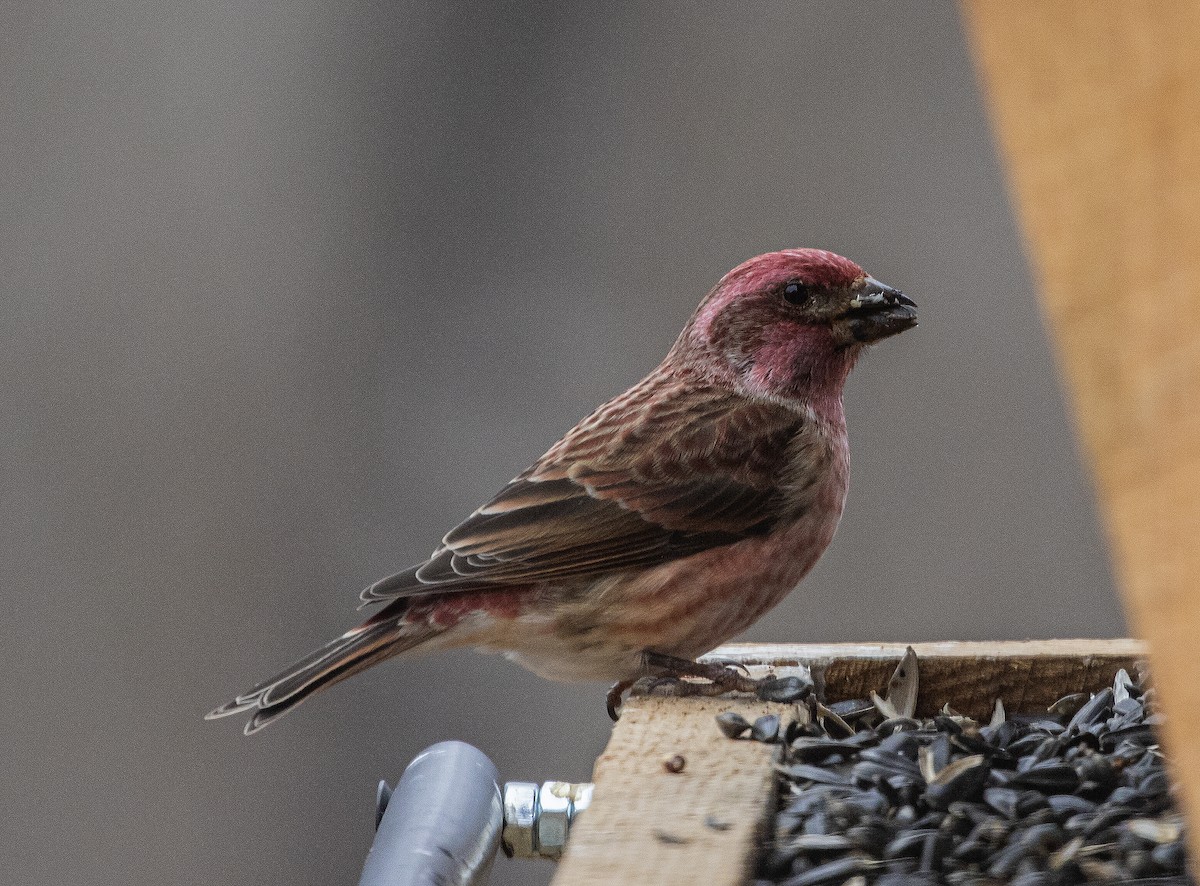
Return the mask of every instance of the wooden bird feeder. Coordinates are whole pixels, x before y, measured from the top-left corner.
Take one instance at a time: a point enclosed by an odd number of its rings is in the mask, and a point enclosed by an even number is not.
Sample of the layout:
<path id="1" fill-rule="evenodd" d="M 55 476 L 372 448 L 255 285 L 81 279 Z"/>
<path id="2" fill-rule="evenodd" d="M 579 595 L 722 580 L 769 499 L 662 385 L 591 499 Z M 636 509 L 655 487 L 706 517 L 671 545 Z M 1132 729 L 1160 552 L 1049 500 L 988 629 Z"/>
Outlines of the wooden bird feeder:
<path id="1" fill-rule="evenodd" d="M 1200 629 L 1200 55 L 1200 6 L 1190 0 L 1129 0 L 1120 4 L 1075 0 L 963 0 L 965 18 L 1047 318 L 1093 473 L 1126 607 L 1141 642 L 1126 640 L 919 644 L 922 704 L 950 703 L 966 712 L 984 713 L 999 696 L 1011 710 L 1034 710 L 1069 692 L 1097 690 L 1148 653 L 1166 722 L 1164 738 L 1189 821 L 1200 821 L 1200 734 L 1190 725 L 1200 697 L 1195 637 Z M 753 700 L 632 698 L 596 766 L 594 803 L 581 818 L 553 882 L 558 886 L 613 884 L 742 884 L 750 877 L 759 834 L 774 805 L 771 746 L 728 740 L 714 728 L 713 715 L 730 709 L 756 716 L 771 706 Z M 762 669 L 806 662 L 824 674 L 828 697 L 860 697 L 884 684 L 903 651 L 903 645 L 729 647 L 719 653 Z M 1188 828 L 1193 858 L 1200 858 L 1200 826 Z M 667 772 L 663 758 L 683 756 L 683 772 Z"/>
<path id="2" fill-rule="evenodd" d="M 714 725 L 715 715 L 734 710 L 748 719 L 787 708 L 744 698 L 684 699 L 636 696 L 627 701 L 605 753 L 598 759 L 594 772 L 595 794 L 586 814 L 580 817 L 554 879 L 555 886 L 643 883 L 677 886 L 740 886 L 748 881 L 775 806 L 775 746 L 727 739 Z M 961 712 L 986 721 L 998 697 L 1014 712 L 1040 712 L 1064 694 L 1096 691 L 1110 684 L 1119 669 L 1137 672 L 1146 650 L 1138 641 L 1119 639 L 965 643 L 953 642 L 914 644 L 922 672 L 916 712 L 928 716 L 947 703 Z M 863 698 L 885 685 L 906 651 L 903 644 L 760 645 L 738 644 L 721 648 L 714 656 L 747 666 L 754 677 L 804 664 L 820 679 L 827 699 Z M 671 771 L 665 762 L 681 756 L 683 771 Z"/>

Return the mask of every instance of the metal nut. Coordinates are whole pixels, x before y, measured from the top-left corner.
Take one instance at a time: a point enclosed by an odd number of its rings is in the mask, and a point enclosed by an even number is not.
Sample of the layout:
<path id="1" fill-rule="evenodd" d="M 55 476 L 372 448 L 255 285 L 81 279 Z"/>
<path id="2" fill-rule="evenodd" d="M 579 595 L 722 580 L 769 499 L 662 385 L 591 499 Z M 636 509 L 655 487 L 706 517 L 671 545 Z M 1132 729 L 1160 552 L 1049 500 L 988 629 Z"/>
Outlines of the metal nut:
<path id="1" fill-rule="evenodd" d="M 511 857 L 558 859 L 564 850 L 571 826 L 578 813 L 589 806 L 593 791 L 593 785 L 548 780 L 540 786 L 531 783 L 511 782 L 505 784 L 502 791 L 504 820 L 501 842 L 504 852 Z"/>
<path id="2" fill-rule="evenodd" d="M 532 858 L 538 856 L 535 827 L 538 816 L 538 787 L 535 783 L 517 782 L 508 782 L 503 787 L 503 801 L 504 823 L 501 840 L 504 852 L 510 857 Z"/>
<path id="3" fill-rule="evenodd" d="M 539 793 L 540 812 L 536 829 L 537 851 L 541 857 L 558 858 L 565 847 L 573 814 L 573 801 L 569 790 L 564 790 L 561 786 L 571 787 L 561 782 L 544 782 Z"/>

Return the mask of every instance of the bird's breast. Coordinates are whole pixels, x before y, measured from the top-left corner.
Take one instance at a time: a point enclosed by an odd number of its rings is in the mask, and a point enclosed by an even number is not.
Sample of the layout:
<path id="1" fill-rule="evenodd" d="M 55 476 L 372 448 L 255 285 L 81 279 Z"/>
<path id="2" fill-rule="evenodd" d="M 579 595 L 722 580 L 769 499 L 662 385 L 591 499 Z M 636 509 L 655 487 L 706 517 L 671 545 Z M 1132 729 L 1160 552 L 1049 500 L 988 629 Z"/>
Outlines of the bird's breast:
<path id="1" fill-rule="evenodd" d="M 555 620 L 560 636 L 574 638 L 582 643 L 622 650 L 652 649 L 688 658 L 703 654 L 750 627 L 798 585 L 831 542 L 841 516 L 847 488 L 848 470 L 845 448 L 809 439 L 798 443 L 781 480 L 780 493 L 785 502 L 770 532 L 675 560 L 647 569 L 600 577 L 562 606 Z"/>
<path id="2" fill-rule="evenodd" d="M 843 429 L 825 422 L 808 422 L 787 444 L 776 473 L 776 504 L 768 532 L 653 566 L 578 579 L 565 584 L 545 583 L 523 594 L 520 616 L 495 622 L 488 638 L 476 638 L 490 648 L 508 651 L 529 668 L 552 679 L 619 679 L 634 675 L 642 650 L 649 649 L 693 659 L 748 629 L 798 585 L 831 542 L 841 516 L 848 483 L 848 456 Z"/>

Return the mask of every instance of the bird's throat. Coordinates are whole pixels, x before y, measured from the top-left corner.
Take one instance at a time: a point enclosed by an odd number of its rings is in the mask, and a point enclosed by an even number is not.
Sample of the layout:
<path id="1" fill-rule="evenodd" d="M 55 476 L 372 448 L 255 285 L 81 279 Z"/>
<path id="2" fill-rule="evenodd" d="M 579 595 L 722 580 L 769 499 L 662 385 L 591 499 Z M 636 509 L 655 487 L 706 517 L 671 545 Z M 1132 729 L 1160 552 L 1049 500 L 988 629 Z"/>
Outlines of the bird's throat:
<path id="1" fill-rule="evenodd" d="M 862 348 L 838 346 L 826 329 L 797 325 L 785 329 L 773 328 L 755 348 L 742 368 L 742 382 L 752 393 L 762 396 L 803 402 L 831 418 L 842 413 L 841 401 L 844 384 Z"/>

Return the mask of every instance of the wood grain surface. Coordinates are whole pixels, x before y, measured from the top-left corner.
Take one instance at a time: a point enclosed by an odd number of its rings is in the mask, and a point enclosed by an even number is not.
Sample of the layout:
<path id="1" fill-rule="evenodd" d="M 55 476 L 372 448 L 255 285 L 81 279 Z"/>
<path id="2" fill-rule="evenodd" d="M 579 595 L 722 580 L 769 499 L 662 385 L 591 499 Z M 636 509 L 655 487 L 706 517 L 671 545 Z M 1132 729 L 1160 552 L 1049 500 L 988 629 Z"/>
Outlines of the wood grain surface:
<path id="1" fill-rule="evenodd" d="M 567 849 L 553 880 L 554 886 L 596 886 L 600 884 L 682 886 L 698 884 L 742 884 L 750 877 L 760 834 L 774 808 L 773 746 L 750 741 L 729 740 L 716 728 L 715 715 L 733 709 L 752 721 L 774 706 L 743 699 L 672 699 L 635 696 L 627 701 L 605 753 L 597 760 L 593 778 L 596 786 L 592 803 L 573 828 Z M 686 759 L 683 772 L 669 773 L 662 761 L 678 753 Z"/>
<path id="2" fill-rule="evenodd" d="M 1200 57 L 1200 4 L 1190 0 L 1009 0 L 964 0 L 963 7 L 1052 333 L 1097 484 L 1119 580 L 1135 632 L 1149 641 L 1156 682 L 1167 718 L 1165 737 L 1192 821 L 1200 820 L 1200 733 L 1191 721 L 1200 704 L 1200 669 L 1196 639 L 1200 631 Z M 1190 829 L 1194 857 L 1200 858 L 1200 826 Z"/>

